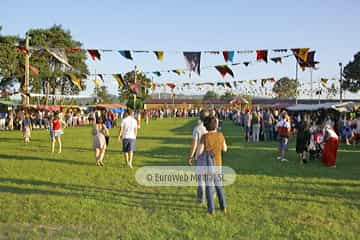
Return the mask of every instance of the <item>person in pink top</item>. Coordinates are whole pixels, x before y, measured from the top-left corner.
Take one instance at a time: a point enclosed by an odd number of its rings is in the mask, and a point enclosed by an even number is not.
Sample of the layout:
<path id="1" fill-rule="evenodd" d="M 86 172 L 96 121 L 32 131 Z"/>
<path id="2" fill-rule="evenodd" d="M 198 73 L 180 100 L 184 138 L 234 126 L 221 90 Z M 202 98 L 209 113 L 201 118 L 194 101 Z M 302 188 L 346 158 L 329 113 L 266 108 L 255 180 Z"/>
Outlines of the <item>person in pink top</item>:
<path id="1" fill-rule="evenodd" d="M 54 118 L 51 123 L 51 131 L 52 131 L 51 135 L 52 149 L 52 153 L 54 153 L 55 149 L 55 144 L 57 140 L 59 147 L 58 153 L 61 153 L 62 149 L 61 135 L 63 134 L 62 123 L 58 113 L 56 114 L 55 114 Z"/>

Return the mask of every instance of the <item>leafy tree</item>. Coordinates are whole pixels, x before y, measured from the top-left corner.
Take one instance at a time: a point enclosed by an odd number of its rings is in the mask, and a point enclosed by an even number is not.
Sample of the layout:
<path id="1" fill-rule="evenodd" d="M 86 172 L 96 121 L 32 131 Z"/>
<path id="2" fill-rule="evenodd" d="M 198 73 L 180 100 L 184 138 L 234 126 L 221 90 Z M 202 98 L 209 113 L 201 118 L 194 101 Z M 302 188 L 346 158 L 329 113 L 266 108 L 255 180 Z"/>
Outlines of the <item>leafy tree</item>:
<path id="1" fill-rule="evenodd" d="M 203 100 L 207 100 L 218 99 L 219 97 L 217 93 L 213 91 L 207 91 L 203 97 Z"/>
<path id="2" fill-rule="evenodd" d="M 354 60 L 349 62 L 344 68 L 343 72 L 344 80 L 342 86 L 343 89 L 353 92 L 357 92 L 360 88 L 360 52 L 359 52 L 354 56 Z"/>
<path id="3" fill-rule="evenodd" d="M 225 92 L 220 98 L 220 99 L 228 101 L 230 101 L 235 97 L 237 96 L 233 93 L 229 91 Z"/>
<path id="4" fill-rule="evenodd" d="M 103 86 L 99 87 L 97 94 L 98 97 L 101 98 L 102 102 L 106 103 L 110 103 L 111 102 L 111 98 L 109 94 L 106 86 Z"/>
<path id="5" fill-rule="evenodd" d="M 49 93 L 54 94 L 58 91 L 62 94 L 77 94 L 79 90 L 70 80 L 65 74 L 69 70 L 46 51 L 43 48 L 53 48 L 65 50 L 69 63 L 76 69 L 77 76 L 83 78 L 89 72 L 85 62 L 86 58 L 86 51 L 66 51 L 70 49 L 79 49 L 82 45 L 80 42 L 73 40 L 70 31 L 66 31 L 59 25 L 55 25 L 48 29 L 30 29 L 27 33 L 30 37 L 30 47 L 39 47 L 31 50 L 30 64 L 39 70 L 39 75 L 35 74 L 30 71 L 30 91 L 38 93 L 46 93 L 49 85 Z M 20 83 L 20 87 L 23 88 L 24 78 L 24 53 L 18 52 L 15 45 L 24 46 L 24 40 L 16 36 L 4 36 L 0 35 L 0 84 L 3 89 L 13 87 L 15 83 Z M 86 85 L 82 82 L 83 89 Z"/>
<path id="6" fill-rule="evenodd" d="M 135 109 L 139 109 L 143 108 L 144 102 L 147 98 L 149 95 L 149 89 L 151 86 L 151 80 L 148 78 L 146 76 L 143 72 L 136 71 L 136 87 L 134 86 L 135 82 L 135 71 L 131 71 L 131 72 L 126 73 L 123 78 L 124 78 L 125 86 L 119 89 L 119 96 L 120 102 L 125 102 L 129 108 L 133 108 L 134 106 L 134 95 L 136 95 L 136 100 Z M 134 88 L 137 88 L 137 93 L 134 93 Z"/>
<path id="7" fill-rule="evenodd" d="M 284 77 L 280 79 L 274 84 L 272 91 L 280 98 L 293 98 L 297 96 L 298 94 L 299 82 L 295 79 L 291 79 L 287 77 Z"/>

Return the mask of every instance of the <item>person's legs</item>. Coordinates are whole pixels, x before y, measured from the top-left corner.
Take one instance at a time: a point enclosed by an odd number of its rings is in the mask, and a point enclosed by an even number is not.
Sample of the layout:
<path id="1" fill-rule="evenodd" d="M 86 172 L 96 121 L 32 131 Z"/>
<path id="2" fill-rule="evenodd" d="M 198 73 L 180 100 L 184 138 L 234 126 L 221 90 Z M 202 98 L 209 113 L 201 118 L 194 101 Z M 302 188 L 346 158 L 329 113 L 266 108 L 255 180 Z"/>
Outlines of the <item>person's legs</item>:
<path id="1" fill-rule="evenodd" d="M 205 184 L 203 179 L 201 175 L 197 175 L 197 181 L 198 185 L 197 190 L 197 200 L 200 204 L 201 203 L 204 201 L 204 184 Z"/>
<path id="2" fill-rule="evenodd" d="M 129 167 L 132 168 L 133 166 L 132 167 L 133 157 L 133 151 L 131 151 L 128 153 L 129 157 Z"/>
<path id="3" fill-rule="evenodd" d="M 105 154 L 106 148 L 104 145 L 104 147 L 100 149 L 99 158 L 100 165 L 103 166 L 103 161 Z"/>
<path id="4" fill-rule="evenodd" d="M 213 196 L 214 188 L 213 184 L 212 184 L 208 181 L 207 181 L 205 189 L 206 191 L 206 196 L 208 209 L 208 213 L 214 213 L 215 210 Z"/>
<path id="5" fill-rule="evenodd" d="M 224 211 L 226 211 L 226 206 L 227 208 L 225 194 L 223 185 L 222 184 L 221 178 L 217 177 L 215 179 L 215 187 L 217 195 L 219 201 L 220 209 Z"/>
<path id="6" fill-rule="evenodd" d="M 255 125 L 252 125 L 252 141 L 255 142 L 256 138 L 256 132 Z"/>
<path id="7" fill-rule="evenodd" d="M 62 151 L 62 146 L 61 137 L 59 136 L 58 135 L 57 139 L 59 147 L 58 153 L 61 153 Z"/>
<path id="8" fill-rule="evenodd" d="M 52 153 L 54 153 L 55 147 L 55 139 L 53 136 L 51 139 L 51 145 Z"/>
<path id="9" fill-rule="evenodd" d="M 95 150 L 96 166 L 99 166 L 101 164 L 99 162 L 100 150 L 101 149 L 97 148 Z"/>
<path id="10" fill-rule="evenodd" d="M 128 163 L 129 165 L 129 154 L 126 152 L 124 152 L 124 159 L 127 165 Z"/>

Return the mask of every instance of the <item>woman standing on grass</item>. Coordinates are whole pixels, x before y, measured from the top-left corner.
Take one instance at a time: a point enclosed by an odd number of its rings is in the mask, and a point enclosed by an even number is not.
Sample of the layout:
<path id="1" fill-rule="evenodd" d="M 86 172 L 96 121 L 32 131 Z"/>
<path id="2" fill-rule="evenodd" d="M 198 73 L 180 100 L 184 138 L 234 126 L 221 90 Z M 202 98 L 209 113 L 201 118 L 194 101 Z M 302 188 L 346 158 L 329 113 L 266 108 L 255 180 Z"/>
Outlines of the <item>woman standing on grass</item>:
<path id="1" fill-rule="evenodd" d="M 104 166 L 103 160 L 105 153 L 107 145 L 105 136 L 109 136 L 109 131 L 103 122 L 102 118 L 98 118 L 93 126 L 93 132 L 92 130 L 93 140 L 93 148 L 95 151 L 96 162 L 96 166 Z"/>
<path id="2" fill-rule="evenodd" d="M 21 124 L 21 128 L 23 135 L 25 145 L 26 143 L 27 145 L 30 141 L 32 128 L 32 124 L 31 119 L 29 114 L 27 113 Z"/>
<path id="3" fill-rule="evenodd" d="M 336 166 L 336 159 L 337 151 L 339 143 L 339 139 L 338 136 L 330 125 L 326 124 L 324 128 L 324 140 L 323 138 L 324 147 L 322 153 L 322 161 L 326 166 L 335 168 Z"/>
<path id="4" fill-rule="evenodd" d="M 50 128 L 53 131 L 50 131 L 52 147 L 52 153 L 54 153 L 55 149 L 55 144 L 57 140 L 58 144 L 59 148 L 58 153 L 60 153 L 62 152 L 62 148 L 61 135 L 63 134 L 62 123 L 58 113 L 56 113 L 53 120 L 52 120 Z"/>
<path id="5" fill-rule="evenodd" d="M 217 131 L 217 120 L 215 116 L 211 116 L 204 119 L 204 125 L 207 131 L 201 138 L 200 142 L 199 151 L 199 155 L 202 155 L 205 151 L 211 154 L 213 157 L 215 167 L 221 168 L 222 164 L 222 151 L 227 152 L 227 147 L 223 133 Z M 209 175 L 211 180 L 206 180 L 206 195 L 208 210 L 208 214 L 214 214 L 215 210 L 213 195 L 215 187 L 221 210 L 226 214 L 226 201 L 225 196 L 224 189 L 221 178 L 217 175 Z"/>
<path id="6" fill-rule="evenodd" d="M 297 126 L 296 145 L 296 151 L 299 156 L 300 163 L 302 164 L 307 163 L 307 157 L 306 152 L 308 151 L 308 147 L 310 143 L 310 132 L 308 124 L 303 119 Z"/>

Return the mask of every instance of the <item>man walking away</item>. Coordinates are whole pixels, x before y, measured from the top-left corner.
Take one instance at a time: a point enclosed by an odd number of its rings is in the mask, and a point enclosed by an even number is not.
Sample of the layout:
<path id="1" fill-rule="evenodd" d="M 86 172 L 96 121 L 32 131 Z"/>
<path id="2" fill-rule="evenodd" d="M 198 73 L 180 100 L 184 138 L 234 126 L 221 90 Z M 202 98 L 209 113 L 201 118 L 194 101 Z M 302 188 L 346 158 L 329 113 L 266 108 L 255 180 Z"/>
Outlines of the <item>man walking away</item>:
<path id="1" fill-rule="evenodd" d="M 127 109 L 126 113 L 126 117 L 122 120 L 121 126 L 118 139 L 123 142 L 122 143 L 124 156 L 124 158 L 127 164 L 130 168 L 133 168 L 132 161 L 133 163 L 133 153 L 135 149 L 135 147 L 137 132 L 138 127 L 136 119 L 134 117 L 134 113 L 131 109 Z"/>

